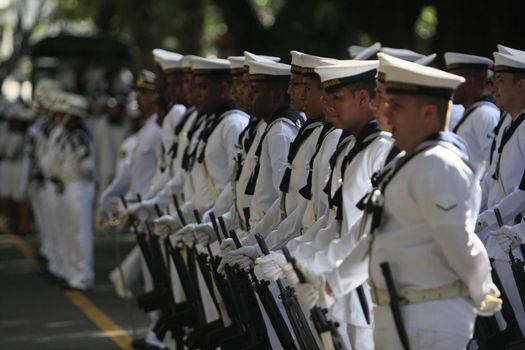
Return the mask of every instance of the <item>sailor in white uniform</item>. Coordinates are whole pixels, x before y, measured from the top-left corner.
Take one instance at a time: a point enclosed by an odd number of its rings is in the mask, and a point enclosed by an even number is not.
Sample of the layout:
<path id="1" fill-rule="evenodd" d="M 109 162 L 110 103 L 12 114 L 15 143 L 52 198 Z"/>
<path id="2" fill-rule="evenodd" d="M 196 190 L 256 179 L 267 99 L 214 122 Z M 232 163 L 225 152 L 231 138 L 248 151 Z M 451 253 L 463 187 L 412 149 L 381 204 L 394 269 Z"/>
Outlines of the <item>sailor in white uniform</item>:
<path id="1" fill-rule="evenodd" d="M 489 209 L 493 210 L 495 206 L 516 189 L 519 185 L 525 169 L 525 120 L 525 53 L 513 55 L 495 52 L 495 75 L 494 79 L 496 103 L 503 110 L 508 113 L 503 122 L 496 137 L 496 147 L 492 156 L 493 161 L 482 183 L 483 196 L 481 206 L 483 210 Z M 523 334 L 525 334 L 525 312 L 509 262 L 509 255 L 502 250 L 496 239 L 489 234 L 486 245 L 489 254 L 494 260 L 494 267 L 498 274 L 511 304 L 518 323 Z M 519 249 L 514 252 L 517 258 L 522 259 L 522 255 Z M 514 218 L 508 217 L 504 224 L 512 223 Z"/>
<path id="2" fill-rule="evenodd" d="M 162 152 L 158 169 L 158 173 L 152 182 L 148 193 L 144 194 L 143 199 L 147 200 L 155 196 L 174 175 L 173 170 L 173 163 L 177 154 L 177 135 L 175 129 L 182 121 L 191 114 L 186 114 L 186 109 L 183 88 L 183 75 L 181 63 L 183 56 L 177 53 L 159 49 L 154 49 L 153 54 L 155 62 L 161 67 L 162 77 L 157 76 L 157 80 L 161 80 L 161 94 L 168 103 L 166 114 L 162 121 L 162 141 L 161 148 Z"/>
<path id="3" fill-rule="evenodd" d="M 49 108 L 49 125 L 45 133 L 48 137 L 41 141 L 38 158 L 39 166 L 45 179 L 44 200 L 46 204 L 43 208 L 45 217 L 59 218 L 63 217 L 65 201 L 64 196 L 63 185 L 60 180 L 60 165 L 63 159 L 62 142 L 65 132 L 61 121 L 67 110 L 61 91 L 56 90 L 49 94 L 49 98 L 52 102 Z M 63 242 L 64 232 L 64 226 L 60 220 L 46 220 L 48 228 L 50 246 L 51 250 L 47 268 L 50 273 L 61 278 L 67 278 L 64 258 L 66 254 Z"/>
<path id="4" fill-rule="evenodd" d="M 323 126 L 319 111 L 312 113 L 306 113 L 307 121 L 301 128 L 290 149 L 285 170 L 279 188 L 279 199 L 275 201 L 264 217 L 251 231 L 264 235 L 268 245 L 272 249 L 279 244 L 287 236 L 294 235 L 301 231 L 301 224 L 306 204 L 303 196 L 298 192 L 307 185 L 310 162 L 315 152 Z M 305 93 L 303 101 L 304 108 L 309 106 L 320 108 L 320 83 L 316 94 L 310 92 L 309 85 L 319 81 L 314 68 L 322 63 L 328 64 L 337 60 L 305 54 L 292 50 L 292 57 L 301 57 L 296 59 L 292 68 L 297 74 L 302 76 Z M 249 241 L 254 245 L 253 233 Z M 329 125 L 323 136 L 331 129 Z"/>
<path id="5" fill-rule="evenodd" d="M 63 142 L 63 155 L 60 178 L 64 184 L 65 210 L 62 216 L 64 224 L 65 234 L 63 238 L 65 247 L 66 280 L 69 288 L 84 291 L 89 289 L 94 285 L 93 234 L 93 202 L 95 198 L 95 178 L 96 174 L 94 148 L 92 137 L 83 121 L 88 115 L 88 102 L 81 96 L 69 93 L 64 93 L 67 111 L 64 117 L 63 123 L 65 131 Z"/>
<path id="6" fill-rule="evenodd" d="M 128 201 L 133 202 L 137 199 L 137 194 L 144 194 L 148 189 L 152 179 L 155 174 L 157 159 L 160 154 L 161 144 L 160 136 L 161 129 L 157 122 L 156 105 L 156 100 L 158 96 L 156 92 L 154 83 L 155 77 L 153 73 L 143 70 L 137 79 L 135 87 L 137 94 L 137 99 L 142 115 L 143 124 L 137 135 L 137 143 L 131 160 L 129 172 L 122 172 L 118 178 L 117 176 L 104 191 L 100 199 L 100 207 L 102 212 L 111 214 L 110 212 L 115 205 L 119 206 L 119 195 L 125 195 Z"/>
<path id="7" fill-rule="evenodd" d="M 370 178 L 374 172 L 378 170 L 390 148 L 391 142 L 389 134 L 381 132 L 370 109 L 369 102 L 374 95 L 377 61 L 341 61 L 334 64 L 316 68 L 330 103 L 336 111 L 338 118 L 334 125 L 345 129 L 338 146 L 330 162 L 332 169 L 326 188 L 329 195 L 330 210 L 302 236 L 293 240 L 288 244 L 294 251 L 297 256 L 306 259 L 313 256 L 318 250 L 323 250 L 331 241 L 344 235 L 352 224 L 362 214 L 356 209 L 356 204 L 370 186 Z M 371 336 L 371 327 L 361 309 L 360 302 L 355 295 L 347 295 L 338 299 L 338 303 L 332 311 L 332 315 L 344 324 L 348 325 L 349 346 L 366 349 L 372 347 Z M 329 267 L 320 265 L 315 267 L 321 271 Z M 342 209 L 348 207 L 349 214 L 344 215 Z M 270 262 L 263 257 L 259 262 L 263 261 L 265 265 Z M 271 266 L 262 266 L 261 270 L 267 270 Z M 276 264 L 280 263 L 276 255 Z M 368 303 L 363 297 L 362 302 Z"/>
<path id="8" fill-rule="evenodd" d="M 202 215 L 203 224 L 190 224 L 176 234 L 191 236 L 195 235 L 199 242 L 205 246 L 208 242 L 216 240 L 209 214 L 213 212 L 216 216 L 222 216 L 228 228 L 237 230 L 238 237 L 244 237 L 248 231 L 250 215 L 249 209 L 253 196 L 245 191 L 256 163 L 255 153 L 267 126 L 265 121 L 252 115 L 249 123 L 239 136 L 237 146 L 236 165 L 230 185 L 223 190 L 215 204 L 210 210 Z M 246 51 L 244 56 L 228 57 L 233 68 L 231 69 L 232 75 L 249 75 L 249 62 L 253 61 L 260 62 L 274 62 L 281 59 L 277 57 L 257 55 Z M 248 93 L 245 89 L 251 90 L 251 85 L 245 85 L 241 77 L 239 77 L 237 94 L 240 101 L 244 104 L 247 100 L 243 96 Z M 245 110 L 250 107 L 243 105 L 241 107 Z"/>
<path id="9" fill-rule="evenodd" d="M 202 213 L 211 208 L 223 190 L 228 187 L 235 164 L 235 145 L 238 139 L 239 135 L 248 123 L 250 117 L 237 108 L 230 96 L 230 87 L 231 81 L 229 60 L 215 59 L 193 58 L 192 65 L 195 88 L 195 103 L 198 111 L 208 115 L 193 151 L 191 178 L 186 179 L 194 190 L 191 197 L 185 197 L 186 201 L 181 207 L 182 212 L 188 223 L 194 221 L 193 210 L 195 209 Z M 180 218 L 171 215 L 167 215 L 155 221 L 155 230 L 159 233 L 175 232 L 182 227 Z"/>
<path id="10" fill-rule="evenodd" d="M 296 290 L 303 301 L 312 304 L 322 301 L 326 302 L 355 288 L 369 278 L 374 302 L 374 342 L 377 349 L 464 349 L 471 337 L 476 314 L 491 315 L 502 307 L 499 292 L 492 282 L 487 252 L 473 231 L 476 212 L 480 201 L 480 190 L 477 175 L 469 163 L 464 143 L 453 134 L 445 133 L 449 106 L 454 88 L 465 80 L 461 77 L 411 63 L 391 60 L 383 56 L 388 107 L 386 111 L 397 146 L 406 151 L 406 155 L 393 162 L 379 174 L 380 178 L 367 201 L 367 215 L 363 216 L 361 235 L 356 247 L 334 270 L 316 276 L 304 263 L 298 265 L 307 274 L 308 283 L 296 285 Z M 288 264 L 285 268 L 290 279 L 297 281 Z M 400 299 L 390 302 L 393 290 L 398 292 Z"/>
<path id="11" fill-rule="evenodd" d="M 137 94 L 137 100 L 143 123 L 142 127 L 137 133 L 136 143 L 129 165 L 129 171 L 123 172 L 117 177 L 112 182 L 104 191 L 99 202 L 101 212 L 110 218 L 115 216 L 114 210 L 115 206 L 119 207 L 119 198 L 122 194 L 128 202 L 135 202 L 138 194 L 144 194 L 148 189 L 155 174 L 158 159 L 161 153 L 161 129 L 157 121 L 157 107 L 156 103 L 158 96 L 155 87 L 155 76 L 151 71 L 142 70 L 139 74 L 134 88 Z M 164 347 L 151 329 L 150 329 L 145 339 L 135 339 L 133 343 L 136 347 L 148 345 Z M 145 292 L 150 291 L 153 287 L 151 276 L 143 260 L 141 268 Z M 158 315 L 154 312 L 149 313 L 152 326 L 156 322 Z"/>
<path id="12" fill-rule="evenodd" d="M 466 82 L 462 84 L 455 90 L 454 97 L 454 103 L 463 105 L 465 109 L 461 118 L 455 125 L 452 131 L 456 133 L 465 140 L 469 151 L 469 158 L 471 162 L 482 170 L 486 168 L 489 162 L 491 145 L 494 137 L 492 132 L 499 121 L 500 111 L 496 104 L 493 96 L 485 93 L 485 87 L 487 83 L 489 69 L 493 67 L 493 62 L 488 58 L 452 52 L 448 52 L 444 55 L 447 66 L 447 71 L 464 77 Z"/>

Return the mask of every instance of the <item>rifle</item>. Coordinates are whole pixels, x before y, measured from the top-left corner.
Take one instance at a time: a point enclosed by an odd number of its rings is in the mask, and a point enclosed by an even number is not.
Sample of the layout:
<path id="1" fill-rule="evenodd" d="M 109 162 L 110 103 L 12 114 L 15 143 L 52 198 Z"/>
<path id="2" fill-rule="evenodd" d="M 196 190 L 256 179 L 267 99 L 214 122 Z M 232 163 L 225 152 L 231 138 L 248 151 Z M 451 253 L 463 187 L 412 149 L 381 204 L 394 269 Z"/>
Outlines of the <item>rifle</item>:
<path id="1" fill-rule="evenodd" d="M 502 300 L 502 306 L 501 313 L 507 324 L 506 329 L 501 332 L 497 335 L 498 340 L 500 340 L 500 344 L 502 343 L 507 344 L 516 341 L 523 341 L 523 336 L 520 329 L 514 312 L 511 306 L 510 301 L 503 287 L 502 283 L 496 270 L 494 264 L 494 259 L 490 258 L 491 271 L 493 283 L 494 283 L 500 292 L 500 297 Z"/>
<path id="2" fill-rule="evenodd" d="M 253 344 L 247 347 L 245 346 L 248 335 L 248 329 L 239 316 L 238 303 L 239 294 L 234 291 L 230 282 L 216 271 L 220 263 L 220 258 L 213 255 L 210 248 L 209 253 L 209 261 L 212 268 L 212 276 L 218 291 L 225 303 L 227 313 L 232 323 L 226 327 L 222 322 L 220 327 L 209 327 L 210 325 L 195 330 L 193 337 L 197 345 L 204 342 L 206 347 L 213 349 L 219 347 L 226 350 L 249 349 L 254 348 Z M 219 243 L 222 241 L 214 213 L 210 213 L 210 218 Z M 258 348 L 256 343 L 255 348 Z"/>
<path id="3" fill-rule="evenodd" d="M 150 234 L 146 241 L 146 235 L 140 233 L 135 220 L 132 220 L 133 231 L 136 237 L 138 244 L 154 283 L 154 290 L 150 292 L 144 293 L 137 297 L 137 301 L 140 308 L 147 312 L 157 310 L 161 310 L 161 316 L 154 326 L 153 330 L 159 339 L 163 339 L 167 331 L 171 330 L 174 337 L 178 345 L 182 346 L 183 333 L 182 326 L 178 321 L 173 318 L 174 313 L 181 314 L 188 314 L 187 305 L 181 304 L 176 305 L 173 296 L 171 289 L 171 284 L 164 265 L 159 258 L 158 243 L 155 246 L 155 236 Z M 123 196 L 120 197 L 123 205 L 127 210 L 127 202 Z M 146 227 L 149 231 L 149 226 L 146 222 Z M 140 194 L 136 195 L 140 201 Z"/>
<path id="4" fill-rule="evenodd" d="M 311 331 L 308 323 L 296 297 L 293 288 L 284 286 L 279 278 L 276 282 L 280 292 L 280 298 L 284 306 L 300 349 L 303 350 L 319 350 L 319 347 L 315 338 Z M 263 254 L 268 256 L 269 250 L 263 237 L 258 232 L 255 237 Z"/>
<path id="5" fill-rule="evenodd" d="M 500 336 L 501 332 L 495 316 L 477 316 L 475 323 L 474 336 L 473 338 L 477 340 L 477 344 L 481 350 L 486 349 L 491 349 L 496 344 L 501 343 Z M 499 281 L 498 283 L 495 282 L 500 280 L 499 279 L 493 265 L 493 260 L 490 261 L 492 270 L 491 272 L 493 281 L 498 287 L 503 294 L 505 292 L 500 289 Z M 495 209 L 495 213 L 497 221 L 500 227 L 503 226 L 503 221 L 499 209 Z M 503 315 L 503 309 L 502 312 Z"/>
<path id="6" fill-rule="evenodd" d="M 137 241 L 137 243 L 146 263 L 148 269 L 152 270 L 151 254 L 149 250 L 148 244 L 146 240 L 145 235 L 140 233 L 135 220 L 131 220 L 131 225 L 133 229 L 133 232 Z M 120 199 L 125 209 L 128 209 L 127 201 L 123 195 L 120 195 Z"/>
<path id="7" fill-rule="evenodd" d="M 187 246 L 186 248 L 187 258 L 187 265 L 190 276 L 193 280 L 194 286 L 198 294 L 199 292 L 199 286 L 197 274 L 196 259 L 197 254 L 195 248 Z M 182 226 L 186 226 L 187 223 L 181 210 L 176 195 L 173 195 L 172 197 L 175 208 L 180 221 Z"/>
<path id="8" fill-rule="evenodd" d="M 225 269 L 228 280 L 236 296 L 240 296 L 241 303 L 237 303 L 240 318 L 243 322 L 245 324 L 247 332 L 250 337 L 250 344 L 259 344 L 260 347 L 270 349 L 271 347 L 263 317 L 256 298 L 253 287 L 246 272 L 226 266 Z M 223 218 L 219 215 L 218 220 L 224 237 L 229 239 L 228 231 Z M 237 242 L 240 244 L 237 238 Z"/>
<path id="9" fill-rule="evenodd" d="M 294 340 L 282 315 L 269 288 L 268 287 L 270 283 L 263 280 L 259 281 L 255 275 L 254 270 L 250 268 L 249 275 L 252 283 L 257 294 L 274 329 L 282 347 L 285 349 L 293 350 L 297 349 Z M 238 237 L 234 230 L 230 230 L 230 234 L 237 248 L 241 248 L 242 246 Z"/>
<path id="10" fill-rule="evenodd" d="M 383 274 L 390 299 L 390 306 L 392 314 L 399 338 L 402 345 L 405 350 L 410 350 L 410 346 L 408 338 L 404 324 L 399 306 L 400 299 L 395 286 L 390 268 L 389 262 L 383 262 L 379 264 Z"/>
<path id="11" fill-rule="evenodd" d="M 326 317 L 328 310 L 315 305 L 310 311 L 310 317 L 319 336 L 319 337 L 323 343 L 325 349 L 343 350 L 345 347 L 340 335 L 337 329 L 339 325 L 338 323 L 330 320 Z M 292 266 L 297 275 L 300 282 L 305 284 L 306 280 L 304 275 L 296 266 L 296 260 L 290 253 L 287 247 L 283 247 L 282 251 L 287 260 Z M 325 344 L 325 340 L 327 336 L 330 336 L 331 344 Z"/>
<path id="12" fill-rule="evenodd" d="M 246 224 L 246 231 L 250 232 L 250 218 L 251 214 L 250 212 L 250 208 L 244 207 L 246 208 L 243 208 L 244 219 Z"/>
<path id="13" fill-rule="evenodd" d="M 525 308 L 525 272 L 523 268 L 524 264 L 522 260 L 516 259 L 512 251 L 512 247 L 509 247 L 509 251 L 508 255 L 509 255 L 510 264 L 513 275 L 515 282 L 523 307 Z M 497 208 L 495 208 L 494 211 L 497 221 L 499 227 L 502 227 L 504 224 L 501 214 L 500 210 Z M 521 244 L 520 247 L 521 250 Z"/>

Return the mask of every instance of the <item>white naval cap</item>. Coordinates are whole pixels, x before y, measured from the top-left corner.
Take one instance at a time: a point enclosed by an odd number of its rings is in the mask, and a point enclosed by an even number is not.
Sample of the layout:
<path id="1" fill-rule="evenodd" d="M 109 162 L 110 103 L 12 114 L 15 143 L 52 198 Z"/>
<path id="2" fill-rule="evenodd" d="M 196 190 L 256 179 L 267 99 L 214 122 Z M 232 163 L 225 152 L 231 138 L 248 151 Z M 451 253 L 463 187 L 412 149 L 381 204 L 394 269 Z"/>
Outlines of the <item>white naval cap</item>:
<path id="1" fill-rule="evenodd" d="M 494 65 L 493 61 L 485 57 L 466 54 L 454 52 L 446 52 L 444 55 L 447 70 L 449 71 L 457 69 L 480 69 L 485 70 L 489 69 Z"/>
<path id="2" fill-rule="evenodd" d="M 248 67 L 249 62 L 279 62 L 281 61 L 280 57 L 264 55 L 255 54 L 247 51 L 244 51 L 244 72 L 248 73 L 249 71 L 249 65 Z"/>
<path id="3" fill-rule="evenodd" d="M 432 53 L 432 54 L 425 56 L 413 62 L 424 66 L 428 66 L 431 65 L 437 56 L 437 54 L 436 53 Z"/>
<path id="4" fill-rule="evenodd" d="M 355 60 L 365 60 L 369 59 L 377 53 L 379 52 L 382 46 L 380 42 L 377 42 L 372 45 L 360 51 L 357 55 L 352 58 Z"/>
<path id="5" fill-rule="evenodd" d="M 379 51 L 394 57 L 402 59 L 408 61 L 413 62 L 420 59 L 424 58 L 425 56 L 423 55 L 408 49 L 396 48 L 387 47 L 383 47 Z"/>
<path id="6" fill-rule="evenodd" d="M 234 75 L 238 75 L 243 74 L 244 70 L 244 66 L 245 58 L 244 56 L 230 56 L 226 58 L 230 61 L 230 66 L 231 74 Z"/>
<path id="7" fill-rule="evenodd" d="M 400 58 L 382 53 L 381 55 L 378 55 L 379 63 L 379 65 L 377 77 L 377 81 L 382 82 L 380 83 L 385 83 L 385 77 L 384 66 L 387 61 L 384 57 L 388 57 L 388 60 L 399 61 L 407 61 Z M 435 53 L 430 55 L 422 57 L 422 58 L 412 63 L 414 63 L 419 64 L 423 66 L 426 66 L 431 64 L 436 57 L 437 56 Z"/>
<path id="8" fill-rule="evenodd" d="M 193 55 L 184 55 L 181 60 L 181 66 L 184 72 L 191 72 L 192 70 L 192 62 L 194 58 L 200 57 L 201 56 Z"/>
<path id="9" fill-rule="evenodd" d="M 158 63 L 164 72 L 174 71 L 175 70 L 179 70 L 182 68 L 181 63 L 183 56 L 177 53 L 157 48 L 152 51 L 154 57 L 154 61 Z"/>
<path id="10" fill-rule="evenodd" d="M 50 91 L 49 97 L 50 103 L 49 109 L 54 112 L 68 113 L 67 99 L 66 92 L 56 90 L 58 91 Z"/>
<path id="11" fill-rule="evenodd" d="M 59 81 L 47 78 L 41 78 L 36 84 L 33 94 L 33 105 L 37 107 L 41 106 L 45 108 L 49 108 L 49 102 L 50 104 L 49 97 L 50 91 L 57 91 L 62 89 L 61 85 Z"/>
<path id="12" fill-rule="evenodd" d="M 89 107 L 87 99 L 80 95 L 72 93 L 66 92 L 61 93 L 65 108 L 65 112 L 67 115 L 74 116 L 82 118 L 86 118 L 88 115 L 88 109 Z"/>
<path id="13" fill-rule="evenodd" d="M 300 61 L 301 75 L 310 75 L 315 74 L 315 68 L 317 67 L 339 63 L 340 61 L 336 59 L 318 56 L 311 55 L 303 53 L 302 52 Z"/>
<path id="14" fill-rule="evenodd" d="M 226 59 L 214 58 L 210 58 L 194 57 L 192 60 L 192 70 L 194 75 L 225 75 L 230 74 L 230 61 Z"/>
<path id="15" fill-rule="evenodd" d="M 145 69 L 141 69 L 143 70 L 140 70 L 138 75 L 134 86 L 134 90 L 146 91 L 150 92 L 154 92 L 156 91 L 155 82 L 156 77 L 155 73 Z"/>
<path id="16" fill-rule="evenodd" d="M 291 73 L 291 67 L 290 65 L 277 62 L 263 62 L 252 61 L 248 62 L 250 78 L 251 81 L 288 81 L 290 77 Z"/>
<path id="17" fill-rule="evenodd" d="M 291 72 L 295 74 L 302 74 L 302 57 L 303 53 L 300 52 L 295 50 L 291 50 L 293 51 L 290 51 L 291 59 Z"/>
<path id="18" fill-rule="evenodd" d="M 341 60 L 334 64 L 321 66 L 315 68 L 315 72 L 319 75 L 323 89 L 336 89 L 343 86 L 369 79 L 373 79 L 376 75 L 379 62 L 376 60 L 363 61 L 359 60 Z"/>
<path id="19" fill-rule="evenodd" d="M 494 52 L 495 63 L 494 70 L 495 73 L 512 73 L 525 74 L 525 55 L 519 55 L 519 56 L 506 53 Z"/>
<path id="20" fill-rule="evenodd" d="M 525 57 L 525 51 L 509 47 L 499 44 L 497 45 L 498 51 L 498 52 L 515 56 L 521 57 Z"/>
<path id="21" fill-rule="evenodd" d="M 457 86 L 465 81 L 463 77 L 430 67 L 423 66 L 415 63 L 393 57 L 383 53 L 379 53 L 378 56 L 381 62 L 381 69 L 384 74 L 384 79 L 386 87 L 386 92 L 395 94 L 397 93 L 423 95 L 451 99 L 454 91 Z"/>
<path id="22" fill-rule="evenodd" d="M 264 55 L 255 54 L 247 51 L 244 51 L 244 60 L 245 60 L 244 64 L 247 65 L 248 63 L 253 61 L 258 62 L 280 62 L 281 58 L 280 57 Z"/>

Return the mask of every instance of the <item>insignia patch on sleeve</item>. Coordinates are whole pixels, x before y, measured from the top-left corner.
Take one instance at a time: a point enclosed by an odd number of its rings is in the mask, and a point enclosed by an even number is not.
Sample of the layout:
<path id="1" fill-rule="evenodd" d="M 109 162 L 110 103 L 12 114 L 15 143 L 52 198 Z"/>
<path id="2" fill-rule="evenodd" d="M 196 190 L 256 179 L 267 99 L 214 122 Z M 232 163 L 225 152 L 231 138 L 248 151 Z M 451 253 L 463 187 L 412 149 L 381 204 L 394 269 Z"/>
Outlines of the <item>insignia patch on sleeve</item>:
<path id="1" fill-rule="evenodd" d="M 448 211 L 456 207 L 457 205 L 457 199 L 452 195 L 448 193 L 444 193 L 439 195 L 435 198 L 435 203 L 436 207 L 444 211 Z"/>

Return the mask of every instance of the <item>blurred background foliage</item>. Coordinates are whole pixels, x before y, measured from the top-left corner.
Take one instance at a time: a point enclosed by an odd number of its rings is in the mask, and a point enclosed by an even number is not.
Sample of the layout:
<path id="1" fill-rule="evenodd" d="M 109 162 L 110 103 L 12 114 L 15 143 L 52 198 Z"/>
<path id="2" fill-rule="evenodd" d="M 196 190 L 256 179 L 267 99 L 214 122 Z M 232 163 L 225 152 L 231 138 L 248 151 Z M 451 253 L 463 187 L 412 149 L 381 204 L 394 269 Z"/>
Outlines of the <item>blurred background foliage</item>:
<path id="1" fill-rule="evenodd" d="M 151 49 L 159 47 L 185 54 L 192 53 L 222 57 L 241 54 L 245 50 L 257 53 L 281 56 L 285 62 L 289 61 L 289 50 L 294 49 L 314 54 L 339 58 L 348 58 L 348 45 L 370 45 L 378 40 L 385 46 L 411 49 L 424 54 L 457 51 L 490 56 L 498 43 L 525 49 L 525 36 L 521 25 L 525 7 L 525 1 L 509 0 L 492 1 L 442 0 L 190 0 L 0 0 L 0 79 L 12 72 L 32 44 L 45 37 L 66 33 L 78 35 L 94 35 L 121 39 L 132 47 L 135 68 L 152 66 Z"/>

